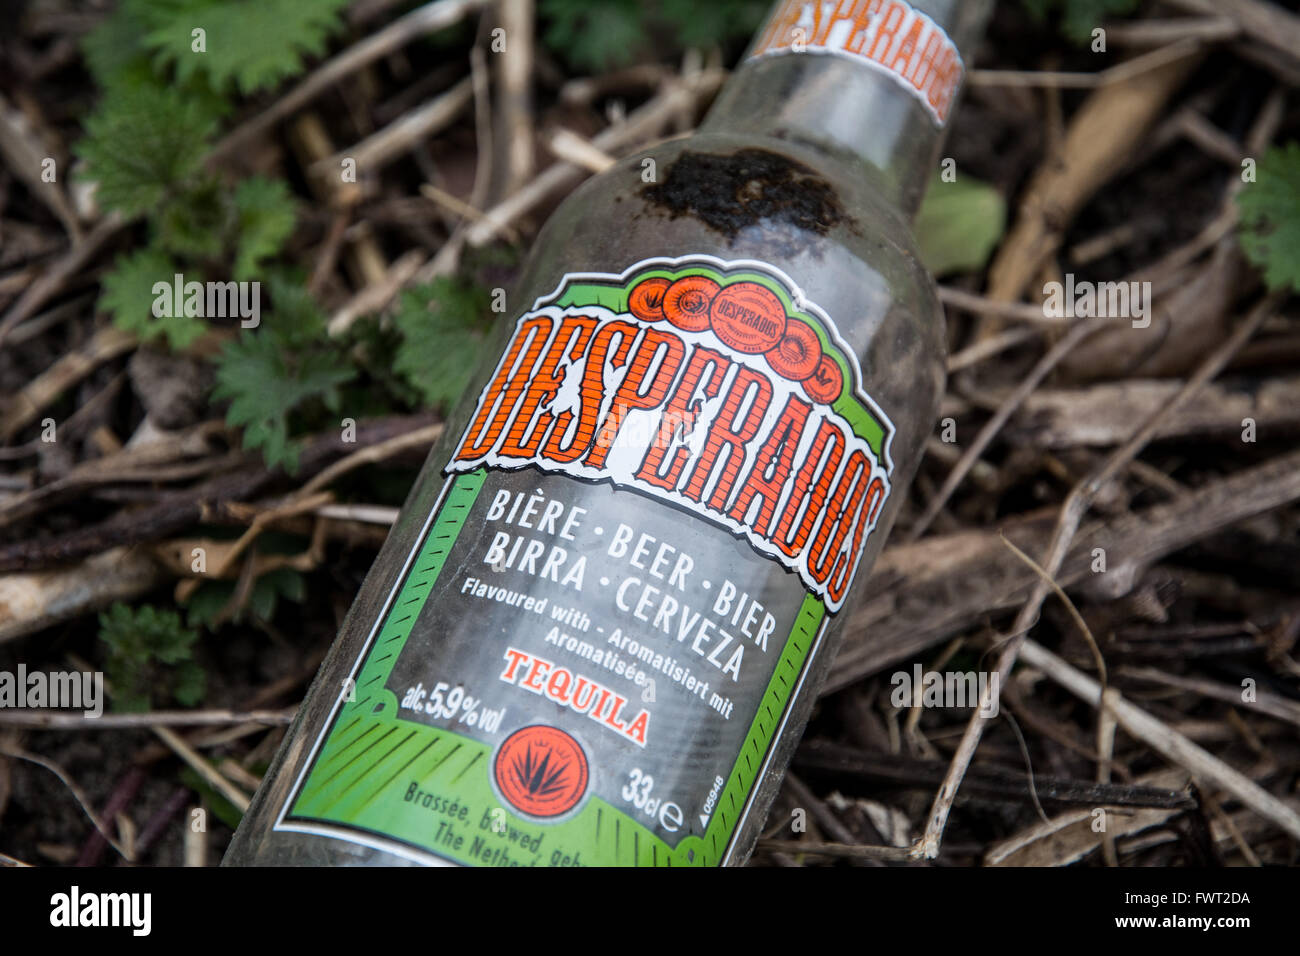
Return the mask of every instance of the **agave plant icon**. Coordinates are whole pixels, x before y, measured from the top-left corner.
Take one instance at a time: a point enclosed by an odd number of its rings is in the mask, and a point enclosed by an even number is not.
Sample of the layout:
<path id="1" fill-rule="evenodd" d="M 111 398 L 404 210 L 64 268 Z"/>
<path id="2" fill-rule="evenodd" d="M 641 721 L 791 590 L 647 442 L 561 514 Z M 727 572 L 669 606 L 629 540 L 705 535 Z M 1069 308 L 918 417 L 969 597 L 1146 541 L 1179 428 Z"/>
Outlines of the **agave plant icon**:
<path id="1" fill-rule="evenodd" d="M 554 754 L 548 750 L 539 760 L 533 746 L 529 745 L 522 755 L 516 757 L 512 764 L 512 771 L 518 784 L 535 798 L 543 798 L 563 791 L 568 787 L 567 765 L 557 762 L 553 767 L 552 762 Z"/>
<path id="2" fill-rule="evenodd" d="M 589 766 L 586 753 L 575 738 L 559 728 L 543 725 L 533 725 L 514 732 L 502 744 L 495 758 L 494 776 L 498 791 L 512 806 L 526 814 L 537 817 L 553 818 L 566 813 L 578 804 L 587 790 L 589 782 Z"/>

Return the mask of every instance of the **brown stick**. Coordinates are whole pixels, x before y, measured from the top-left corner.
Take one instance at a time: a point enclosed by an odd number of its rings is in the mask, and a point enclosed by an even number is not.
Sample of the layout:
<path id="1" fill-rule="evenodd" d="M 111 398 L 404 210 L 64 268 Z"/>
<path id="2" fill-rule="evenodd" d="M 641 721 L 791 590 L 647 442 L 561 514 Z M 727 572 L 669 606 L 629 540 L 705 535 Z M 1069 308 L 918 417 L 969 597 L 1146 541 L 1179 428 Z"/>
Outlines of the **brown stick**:
<path id="1" fill-rule="evenodd" d="M 113 212 L 108 215 L 80 242 L 73 245 L 68 252 L 31 284 L 19 299 L 0 320 L 0 346 L 2 346 L 13 328 L 31 316 L 54 295 L 127 224 L 119 214 Z"/>
<path id="2" fill-rule="evenodd" d="M 148 592 L 165 580 L 162 570 L 145 552 L 126 547 L 115 547 L 70 568 L 32 572 L 28 574 L 9 574 L 0 579 L 0 643 L 26 635 L 119 600 L 130 600 Z"/>
<path id="3" fill-rule="evenodd" d="M 1150 415 L 1170 401 L 1181 387 L 1176 380 L 1128 380 L 1077 389 L 1042 389 L 1027 398 L 1019 412 L 1005 430 L 1006 440 L 1036 448 L 1105 447 L 1119 444 L 1131 434 L 1133 420 Z M 1271 378 L 1250 390 L 1220 384 L 1210 385 L 1164 421 L 1154 437 L 1160 439 L 1212 436 L 1224 440 L 1240 440 L 1246 418 L 1253 420 L 1260 438 L 1300 431 L 1300 378 Z"/>
<path id="4" fill-rule="evenodd" d="M 98 717 L 87 717 L 74 712 L 38 709 L 0 711 L 0 725 L 39 730 L 115 730 L 149 728 L 154 726 L 185 727 L 223 726 L 242 723 L 255 723 L 270 726 L 282 726 L 291 723 L 295 714 L 295 707 L 283 710 L 267 710 L 240 712 L 224 709 L 188 711 L 153 711 L 142 713 L 116 714 L 104 714 Z"/>
<path id="5" fill-rule="evenodd" d="M 1169 0 L 1173 5 L 1197 13 L 1228 17 L 1235 21 L 1247 35 L 1294 58 L 1300 50 L 1300 18 L 1276 4 L 1259 0 Z"/>
<path id="6" fill-rule="evenodd" d="M 698 98 L 711 92 L 720 84 L 723 76 L 719 71 L 703 71 L 692 82 L 675 82 L 665 91 L 631 113 L 623 122 L 609 128 L 592 138 L 591 145 L 605 152 L 616 154 L 639 140 L 651 135 L 678 114 L 683 107 L 693 105 Z M 556 163 L 546 169 L 526 186 L 485 213 L 483 218 L 468 228 L 465 238 L 468 245 L 477 246 L 491 241 L 503 227 L 529 211 L 556 192 L 575 185 L 585 174 L 582 168 L 569 163 Z"/>
<path id="7" fill-rule="evenodd" d="M 1050 372 L 1063 359 L 1082 341 L 1110 320 L 1106 319 L 1091 319 L 1075 326 L 1049 350 L 1029 374 L 1003 403 L 997 412 L 981 430 L 946 478 L 942 487 L 927 504 L 926 509 L 909 530 L 907 540 L 914 541 L 923 534 L 1002 427 L 1019 406 Z"/>
<path id="8" fill-rule="evenodd" d="M 251 798 L 214 769 L 205 758 L 187 744 L 185 740 L 166 727 L 155 724 L 152 728 L 170 749 L 204 779 L 208 784 L 242 812 L 247 810 L 251 802 Z"/>
<path id="9" fill-rule="evenodd" d="M 497 125 L 493 140 L 504 150 L 504 162 L 499 166 L 498 187 L 492 194 L 497 198 L 505 198 L 524 186 L 532 176 L 534 161 L 532 116 L 533 36 L 534 12 L 533 0 L 502 0 L 498 7 L 499 19 L 507 46 L 503 54 L 495 58 L 498 69 Z"/>
<path id="10" fill-rule="evenodd" d="M 1250 779 L 1114 692 L 1105 702 L 1124 729 L 1174 763 L 1188 770 L 1195 777 L 1227 790 L 1249 808 L 1274 823 L 1294 838 L 1300 838 L 1300 815 Z M 1098 703 L 1097 683 L 1036 643 L 1025 640 L 1021 648 L 1025 663 L 1041 671 L 1080 699 L 1091 704 Z"/>
<path id="11" fill-rule="evenodd" d="M 1146 72 L 1127 81 L 1109 84 L 1096 91 L 1073 117 L 1059 153 L 1045 161 L 1024 194 L 1015 225 L 1003 242 L 989 272 L 989 299 L 1016 302 L 1059 246 L 1063 232 L 1095 190 L 1117 173 L 1171 96 L 1200 57 L 1191 55 Z M 982 328 L 984 337 L 998 329 L 997 321 L 989 318 Z"/>
<path id="12" fill-rule="evenodd" d="M 397 118 L 386 126 L 359 142 L 313 162 L 307 171 L 314 176 L 324 178 L 336 174 L 346 157 L 355 160 L 359 173 L 372 173 L 405 154 L 418 144 L 449 125 L 470 102 L 473 94 L 470 78 L 466 78 L 436 97 Z"/>
<path id="13" fill-rule="evenodd" d="M 195 488 L 167 493 L 145 508 L 124 511 L 103 522 L 47 539 L 22 541 L 0 548 L 0 572 L 24 571 L 82 558 L 111 548 L 170 536 L 223 512 L 229 504 L 249 500 L 286 478 L 282 470 L 269 470 L 259 461 L 243 469 L 211 480 Z M 381 419 L 357 424 L 356 443 L 345 443 L 336 431 L 320 434 L 308 442 L 301 456 L 298 478 L 310 477 L 340 457 L 432 423 L 432 414 Z"/>
<path id="14" fill-rule="evenodd" d="M 807 853 L 840 857 L 849 859 L 892 861 L 896 862 L 910 860 L 910 848 L 850 844 L 829 842 L 798 841 L 766 838 L 757 841 L 757 849 L 770 852 L 783 852 L 791 854 Z"/>
<path id="15" fill-rule="evenodd" d="M 862 588 L 868 596 L 846 623 L 846 636 L 822 693 L 834 692 L 966 630 L 986 616 L 1024 604 L 1037 576 L 1010 557 L 996 532 L 966 531 L 887 548 Z M 1300 454 L 1300 450 L 1242 471 L 1135 514 L 1092 524 L 1082 528 L 1055 578 L 1065 588 L 1087 583 L 1113 598 L 1128 593 L 1148 566 L 1177 550 L 1242 521 L 1300 499 Z M 1005 525 L 1002 531 L 1028 553 L 1043 553 L 1052 531 L 1052 517 L 1042 514 Z M 1091 572 L 1095 548 L 1103 548 L 1110 564 L 1104 575 Z"/>
<path id="16" fill-rule="evenodd" d="M 100 330 L 79 350 L 65 355 L 0 406 L 0 438 L 7 441 L 29 424 L 66 389 L 91 373 L 101 364 L 135 348 L 137 341 L 135 336 L 114 326 L 107 326 Z"/>
<path id="17" fill-rule="evenodd" d="M 1036 584 L 1030 598 L 1017 617 L 1009 639 L 998 658 L 996 683 L 991 681 L 978 709 L 971 718 L 953 759 L 950 771 L 937 795 L 925 833 L 914 849 L 919 857 L 932 858 L 936 856 L 956 792 L 982 737 L 985 722 L 979 713 L 988 711 L 996 704 L 997 688 L 1008 679 L 1020 647 L 1033 624 L 1055 577 L 1059 571 L 1083 516 L 1101 490 L 1110 483 L 1152 438 L 1166 416 L 1176 410 L 1219 372 L 1273 312 L 1283 296 L 1275 294 L 1265 299 L 1247 318 L 1221 348 L 1207 358 L 1171 403 L 1147 419 L 1123 446 L 1107 458 L 1095 472 L 1076 485 L 1064 503 L 1044 562 L 1045 574 Z"/>

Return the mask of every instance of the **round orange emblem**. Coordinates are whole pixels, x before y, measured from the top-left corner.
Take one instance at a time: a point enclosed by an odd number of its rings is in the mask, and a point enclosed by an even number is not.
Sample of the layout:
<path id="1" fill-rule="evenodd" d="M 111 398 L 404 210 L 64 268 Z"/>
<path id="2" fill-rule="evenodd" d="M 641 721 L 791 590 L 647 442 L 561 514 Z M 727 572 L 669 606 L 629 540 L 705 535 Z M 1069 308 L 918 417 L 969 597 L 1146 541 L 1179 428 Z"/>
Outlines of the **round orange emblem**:
<path id="1" fill-rule="evenodd" d="M 825 404 L 833 404 L 840 395 L 843 384 L 843 375 L 839 365 L 830 355 L 823 355 L 812 375 L 803 381 L 803 386 L 808 395 L 817 402 Z"/>
<path id="2" fill-rule="evenodd" d="M 664 296 L 671 284 L 668 279 L 660 277 L 652 277 L 639 282 L 631 291 L 629 298 L 629 311 L 635 316 L 643 321 L 653 323 L 664 319 Z"/>
<path id="3" fill-rule="evenodd" d="M 587 756 L 579 743 L 569 734 L 557 728 L 543 725 L 532 725 L 516 731 L 503 742 L 495 758 L 493 773 L 499 793 L 516 809 L 527 815 L 546 818 L 560 816 L 576 806 L 586 792 L 589 782 L 589 768 Z"/>
<path id="4" fill-rule="evenodd" d="M 785 332 L 787 319 L 783 305 L 777 296 L 765 287 L 755 282 L 741 281 L 723 288 L 711 303 L 710 316 L 714 332 L 723 343 L 740 352 L 750 354 L 767 352 L 780 342 Z"/>
<path id="5" fill-rule="evenodd" d="M 805 380 L 815 372 L 823 357 L 823 351 L 816 332 L 809 324 L 797 319 L 790 319 L 786 325 L 784 335 L 774 348 L 765 355 L 773 369 L 785 378 L 797 381 Z"/>
<path id="6" fill-rule="evenodd" d="M 720 287 L 718 283 L 704 276 L 690 275 L 673 282 L 665 291 L 662 302 L 662 311 L 670 323 L 685 331 L 692 332 L 705 331 L 709 326 L 709 308 Z"/>

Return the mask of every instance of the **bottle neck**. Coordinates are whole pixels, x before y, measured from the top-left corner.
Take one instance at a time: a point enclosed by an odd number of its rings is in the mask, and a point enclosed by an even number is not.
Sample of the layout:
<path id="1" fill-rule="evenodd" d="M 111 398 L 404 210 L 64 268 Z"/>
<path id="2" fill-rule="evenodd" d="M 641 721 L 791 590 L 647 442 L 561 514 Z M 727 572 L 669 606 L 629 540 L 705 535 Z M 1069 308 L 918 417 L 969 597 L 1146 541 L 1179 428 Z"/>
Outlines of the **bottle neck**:
<path id="1" fill-rule="evenodd" d="M 701 124 L 700 132 L 775 138 L 822 152 L 847 163 L 853 175 L 869 176 L 909 220 L 915 215 L 934 166 L 973 45 L 983 30 L 991 0 L 781 0 Z"/>

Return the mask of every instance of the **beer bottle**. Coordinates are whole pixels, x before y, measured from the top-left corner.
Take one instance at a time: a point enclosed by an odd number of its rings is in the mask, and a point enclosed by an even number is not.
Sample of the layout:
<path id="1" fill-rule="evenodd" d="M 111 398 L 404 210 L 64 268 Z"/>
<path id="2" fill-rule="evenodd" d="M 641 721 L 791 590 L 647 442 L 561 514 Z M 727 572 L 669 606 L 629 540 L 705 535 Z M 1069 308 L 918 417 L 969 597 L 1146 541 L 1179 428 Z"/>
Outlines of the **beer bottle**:
<path id="1" fill-rule="evenodd" d="M 778 5 L 695 134 L 629 157 L 574 191 L 540 231 L 513 296 L 516 306 L 483 368 L 431 454 L 227 853 L 226 864 L 740 865 L 748 858 L 874 558 L 878 555 L 935 421 L 944 378 L 942 314 L 909 228 L 930 174 L 988 3 L 956 0 L 786 0 Z"/>

